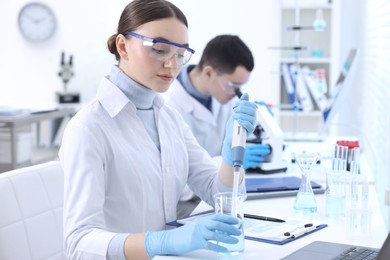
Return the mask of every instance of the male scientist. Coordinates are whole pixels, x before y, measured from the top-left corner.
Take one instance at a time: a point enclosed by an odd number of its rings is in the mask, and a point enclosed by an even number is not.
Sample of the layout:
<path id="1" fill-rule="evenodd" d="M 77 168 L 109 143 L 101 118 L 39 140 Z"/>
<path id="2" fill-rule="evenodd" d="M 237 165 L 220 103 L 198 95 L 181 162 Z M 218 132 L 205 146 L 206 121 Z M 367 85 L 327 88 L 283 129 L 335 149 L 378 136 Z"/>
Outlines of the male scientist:
<path id="1" fill-rule="evenodd" d="M 189 65 L 184 67 L 165 95 L 167 104 L 179 111 L 186 122 L 190 127 L 199 144 L 204 147 L 212 157 L 220 156 L 225 134 L 225 127 L 235 104 L 236 90 L 239 89 L 248 82 L 251 72 L 254 67 L 254 59 L 250 50 L 247 46 L 238 36 L 232 35 L 219 35 L 208 42 L 197 65 Z M 244 169 L 254 168 L 266 159 L 263 157 L 271 153 L 268 145 L 255 144 L 250 146 L 246 151 L 244 165 Z M 187 187 L 181 198 L 182 201 L 190 200 L 193 196 Z"/>

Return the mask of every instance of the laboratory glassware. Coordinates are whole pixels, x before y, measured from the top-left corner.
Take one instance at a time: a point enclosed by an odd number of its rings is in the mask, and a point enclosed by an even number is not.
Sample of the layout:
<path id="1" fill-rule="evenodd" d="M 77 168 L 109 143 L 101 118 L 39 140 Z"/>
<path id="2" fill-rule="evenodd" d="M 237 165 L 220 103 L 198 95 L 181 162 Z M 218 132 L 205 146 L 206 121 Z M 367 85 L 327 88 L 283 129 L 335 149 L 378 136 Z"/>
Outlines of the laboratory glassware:
<path id="1" fill-rule="evenodd" d="M 336 218 L 344 215 L 345 207 L 345 203 L 350 174 L 347 171 L 348 151 L 348 147 L 342 146 L 336 144 L 332 146 L 332 152 L 331 157 L 332 163 L 332 167 L 326 171 L 326 189 L 325 193 L 326 205 L 326 212 L 327 216 Z"/>
<path id="2" fill-rule="evenodd" d="M 244 219 L 243 208 L 243 204 L 247 195 L 239 193 L 234 195 L 232 192 L 225 192 L 221 193 L 214 194 L 215 202 L 215 214 L 222 214 L 231 215 L 237 218 L 239 222 L 236 226 L 242 233 L 238 236 L 233 236 L 238 239 L 238 243 L 234 244 L 228 244 L 220 242 L 216 242 L 220 245 L 228 249 L 227 253 L 220 253 L 227 255 L 237 255 L 241 254 L 244 250 L 245 245 L 244 238 L 244 225 L 243 223 Z M 234 208 L 232 207 L 234 204 Z"/>
<path id="3" fill-rule="evenodd" d="M 313 190 L 311 184 L 310 172 L 311 172 L 313 166 L 318 162 L 319 156 L 317 153 L 311 153 L 307 154 L 303 153 L 296 156 L 296 161 L 301 171 L 301 181 L 298 193 L 296 199 L 294 203 L 294 210 L 296 213 L 311 214 L 317 212 L 317 204 L 315 199 Z"/>

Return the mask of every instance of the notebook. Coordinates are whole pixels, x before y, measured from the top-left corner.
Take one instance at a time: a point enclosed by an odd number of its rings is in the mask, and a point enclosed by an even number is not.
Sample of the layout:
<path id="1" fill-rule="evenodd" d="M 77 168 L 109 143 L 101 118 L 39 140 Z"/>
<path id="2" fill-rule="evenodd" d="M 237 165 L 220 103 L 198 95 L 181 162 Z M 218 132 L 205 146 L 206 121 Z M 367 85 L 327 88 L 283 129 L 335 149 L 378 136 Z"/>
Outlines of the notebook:
<path id="1" fill-rule="evenodd" d="M 381 249 L 365 247 L 344 244 L 327 242 L 321 241 L 316 241 L 309 244 L 294 252 L 283 259 L 286 260 L 291 260 L 314 259 L 318 260 L 339 259 L 344 259 L 338 257 L 344 254 L 349 254 L 350 258 L 346 259 L 365 259 L 390 260 L 390 234 L 389 234 L 381 248 Z M 355 255 L 360 252 L 366 255 L 374 257 L 375 258 L 360 258 Z"/>
<path id="2" fill-rule="evenodd" d="M 358 54 L 358 49 L 351 49 L 341 71 L 337 81 L 335 85 L 331 90 L 330 94 L 327 98 L 327 103 L 326 108 L 323 112 L 323 119 L 322 124 L 317 132 L 284 132 L 284 141 L 296 141 L 303 142 L 301 141 L 314 142 L 321 142 L 325 140 L 327 136 L 326 131 L 330 124 L 335 114 L 340 112 L 340 103 L 344 102 L 346 97 L 345 93 L 352 90 L 348 90 L 350 87 L 348 81 L 352 76 L 348 76 L 351 72 L 352 65 L 355 63 L 356 57 Z"/>
<path id="3" fill-rule="evenodd" d="M 245 181 L 247 192 L 247 200 L 253 199 L 266 198 L 270 198 L 290 196 L 295 196 L 298 192 L 301 181 L 301 178 L 290 176 L 292 177 L 282 177 L 260 178 L 246 178 Z M 325 187 L 313 181 L 311 182 L 313 191 L 316 194 L 325 192 Z"/>

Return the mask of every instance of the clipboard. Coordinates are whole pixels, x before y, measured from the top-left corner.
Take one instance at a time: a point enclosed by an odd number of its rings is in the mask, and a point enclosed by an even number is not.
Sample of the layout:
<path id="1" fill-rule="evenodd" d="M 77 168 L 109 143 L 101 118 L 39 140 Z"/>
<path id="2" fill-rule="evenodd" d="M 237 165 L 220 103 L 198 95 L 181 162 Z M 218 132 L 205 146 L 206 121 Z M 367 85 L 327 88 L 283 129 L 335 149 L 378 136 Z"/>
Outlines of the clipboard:
<path id="1" fill-rule="evenodd" d="M 285 222 L 281 223 L 251 218 L 244 217 L 244 235 L 245 239 L 261 242 L 279 245 L 283 245 L 311 234 L 324 228 L 329 225 L 326 224 L 313 223 L 314 222 L 309 220 L 295 219 L 290 219 Z M 179 227 L 188 222 L 200 216 L 206 216 L 211 214 L 215 214 L 213 210 L 194 215 L 187 218 L 183 220 L 176 220 L 165 224 L 169 226 Z M 305 227 L 308 223 L 312 224 L 312 228 L 307 228 L 308 232 L 305 232 Z M 292 235 L 285 235 L 288 231 Z M 293 234 L 300 234 L 294 237 Z"/>
<path id="2" fill-rule="evenodd" d="M 245 182 L 247 193 L 247 199 L 272 198 L 278 197 L 293 196 L 297 195 L 300 186 L 301 180 L 300 178 L 292 176 L 287 177 L 283 177 L 258 178 L 246 178 Z M 313 181 L 311 181 L 312 188 L 314 193 L 316 194 L 325 193 L 325 188 L 321 185 Z"/>

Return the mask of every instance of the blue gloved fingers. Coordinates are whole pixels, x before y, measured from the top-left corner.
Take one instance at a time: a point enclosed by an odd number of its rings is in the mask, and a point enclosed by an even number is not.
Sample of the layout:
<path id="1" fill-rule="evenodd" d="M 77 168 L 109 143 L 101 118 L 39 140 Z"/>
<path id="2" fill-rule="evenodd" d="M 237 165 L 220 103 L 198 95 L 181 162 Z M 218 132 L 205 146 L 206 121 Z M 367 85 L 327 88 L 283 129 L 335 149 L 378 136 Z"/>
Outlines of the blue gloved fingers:
<path id="1" fill-rule="evenodd" d="M 237 115 L 233 115 L 233 118 L 238 121 L 239 125 L 245 128 L 247 132 L 248 135 L 253 132 L 256 126 L 256 119 L 251 117 L 251 116 L 246 115 L 242 115 L 238 116 Z"/>
<path id="2" fill-rule="evenodd" d="M 236 106 L 234 107 L 234 111 L 240 112 L 244 112 L 248 114 L 252 113 L 252 109 L 257 109 L 257 105 L 255 103 L 245 100 L 239 99 L 241 100 L 236 101 Z"/>
<path id="3" fill-rule="evenodd" d="M 206 227 L 210 230 L 216 231 L 217 233 L 220 232 L 224 233 L 226 235 L 232 235 L 237 236 L 241 234 L 241 232 L 235 225 L 223 223 L 221 222 L 215 221 L 210 225 Z M 211 239 L 213 238 L 209 238 L 207 239 Z"/>
<path id="4" fill-rule="evenodd" d="M 228 215 L 222 214 L 216 214 L 211 217 L 211 218 L 209 222 L 207 222 L 206 226 L 208 230 L 210 230 L 225 233 L 225 235 L 234 235 L 236 236 L 241 234 L 241 231 L 235 226 L 239 223 L 238 219 Z M 213 239 L 211 238 L 206 238 L 209 239 Z"/>
<path id="5" fill-rule="evenodd" d="M 269 145 L 258 144 L 255 144 L 251 145 L 247 145 L 246 148 L 246 155 L 254 154 L 267 155 L 271 153 L 271 150 Z"/>
<path id="6" fill-rule="evenodd" d="M 256 117 L 256 113 L 257 107 L 253 102 L 245 101 L 240 100 L 240 101 L 237 102 L 236 105 L 233 109 L 234 113 L 243 114 L 252 115 Z"/>
<path id="7" fill-rule="evenodd" d="M 266 160 L 264 156 L 265 155 L 271 154 L 271 150 L 269 145 L 257 144 L 252 144 L 254 145 L 250 145 L 246 146 L 246 150 L 243 167 L 246 171 L 250 168 L 255 168 L 260 166 L 258 165 Z"/>
<path id="8" fill-rule="evenodd" d="M 250 168 L 254 168 L 259 167 L 259 164 L 264 162 L 265 160 L 266 159 L 262 156 L 258 155 L 253 155 L 248 158 L 246 157 L 243 164 L 244 170 L 248 170 Z"/>
<path id="9" fill-rule="evenodd" d="M 253 103 L 248 101 L 248 94 L 244 93 L 241 97 L 239 101 L 236 102 L 236 107 L 234 108 L 232 116 L 230 117 L 226 126 L 226 131 L 222 149 L 222 157 L 224 162 L 229 166 L 233 166 L 232 158 L 232 154 L 231 147 L 232 143 L 233 119 L 237 120 L 240 125 L 245 128 L 248 134 L 253 132 L 256 126 L 256 115 L 257 105 Z"/>
<path id="10" fill-rule="evenodd" d="M 234 244 L 238 242 L 238 239 L 234 237 L 232 237 L 229 233 L 218 230 L 210 230 L 206 229 L 208 230 L 203 230 L 202 235 L 205 240 L 208 240 L 220 242 L 230 244 Z M 238 235 L 242 234 L 241 233 L 240 231 Z"/>
<path id="11" fill-rule="evenodd" d="M 257 106 L 255 103 L 251 102 L 248 101 L 248 95 L 245 93 L 240 99 L 240 100 L 236 102 L 236 106 L 233 111 L 233 118 L 238 121 L 240 125 L 244 127 L 247 131 L 248 133 L 252 133 L 256 125 L 256 114 Z"/>
<path id="12" fill-rule="evenodd" d="M 238 120 L 248 121 L 251 125 L 257 125 L 256 114 L 256 108 L 250 107 L 243 107 L 239 106 L 241 107 L 236 107 L 233 111 L 233 119 Z"/>
<path id="13" fill-rule="evenodd" d="M 229 224 L 233 224 L 234 225 L 239 223 L 238 219 L 232 216 L 224 214 L 215 214 L 215 215 L 207 216 L 212 218 L 211 219 L 221 222 Z"/>
<path id="14" fill-rule="evenodd" d="M 212 245 L 213 240 L 214 241 L 233 244 L 239 241 L 231 235 L 240 235 L 241 231 L 235 226 L 239 223 L 238 219 L 228 215 L 216 214 L 197 219 L 183 226 L 176 229 L 152 232 L 148 231 L 145 237 L 145 249 L 149 257 L 153 258 L 156 255 L 177 255 L 184 254 L 197 249 L 208 249 L 220 252 L 226 252 L 226 248 L 216 244 Z"/>
<path id="15" fill-rule="evenodd" d="M 249 162 L 253 162 L 260 163 L 265 161 L 265 159 L 262 155 L 258 155 L 252 154 L 254 155 L 250 155 L 244 159 Z"/>
<path id="16" fill-rule="evenodd" d="M 237 100 L 236 103 L 237 104 L 240 100 L 244 100 L 248 101 L 249 99 L 249 95 L 247 93 L 243 93 L 238 102 Z"/>

